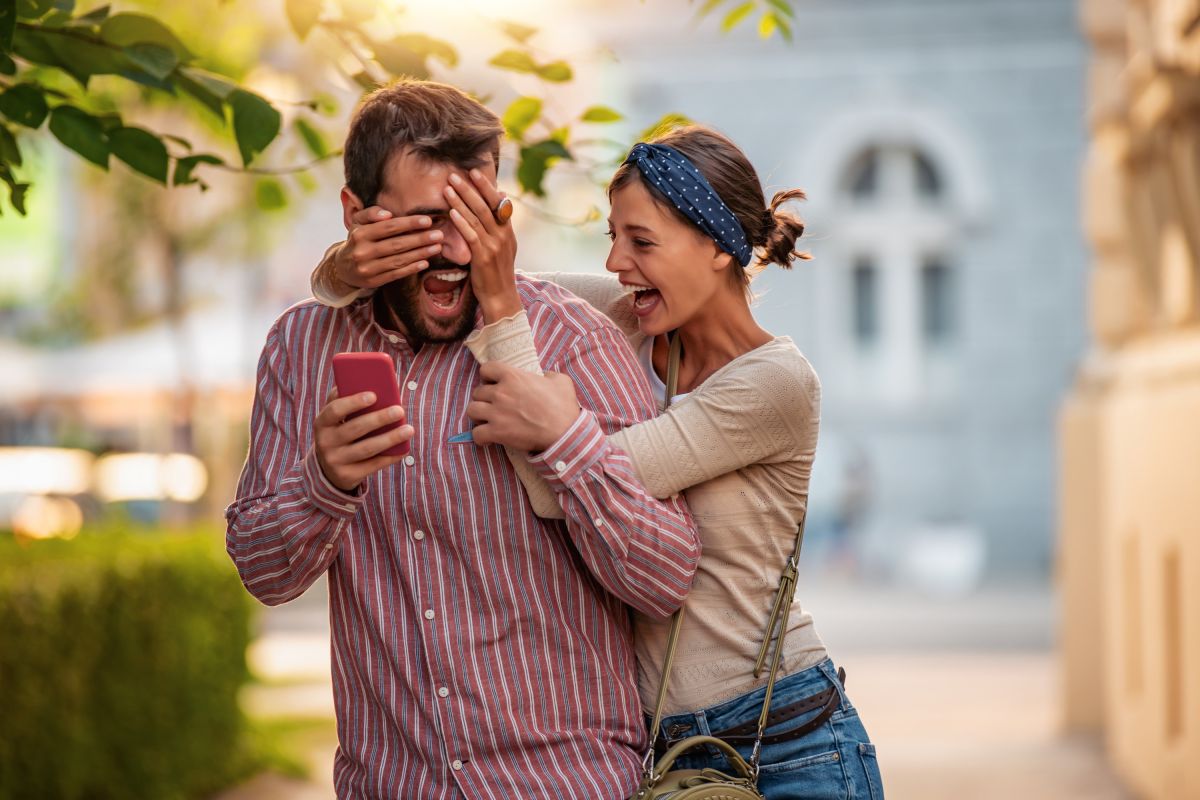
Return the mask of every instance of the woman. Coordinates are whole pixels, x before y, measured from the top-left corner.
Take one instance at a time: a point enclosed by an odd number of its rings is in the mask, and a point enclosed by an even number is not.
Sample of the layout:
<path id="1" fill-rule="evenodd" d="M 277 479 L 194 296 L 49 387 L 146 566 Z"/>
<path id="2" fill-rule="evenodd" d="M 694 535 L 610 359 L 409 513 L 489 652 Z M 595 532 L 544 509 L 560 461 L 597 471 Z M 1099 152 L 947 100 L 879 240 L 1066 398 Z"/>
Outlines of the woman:
<path id="1" fill-rule="evenodd" d="M 659 749 L 689 736 L 708 733 L 730 741 L 749 760 L 767 675 L 754 676 L 754 666 L 781 573 L 795 542 L 797 521 L 803 520 L 819 422 L 819 383 L 809 363 L 787 337 L 775 337 L 757 324 L 750 309 L 748 267 L 758 251 L 757 268 L 809 257 L 794 250 L 804 224 L 780 205 L 803 196 L 799 189 L 777 193 L 768 208 L 755 170 L 738 147 L 714 130 L 690 125 L 635 147 L 609 185 L 611 250 L 606 266 L 612 277 L 563 273 L 547 276 L 604 312 L 625 332 L 665 410 L 656 418 L 611 434 L 610 442 L 628 454 L 641 481 L 658 498 L 684 492 L 700 532 L 703 553 L 689 599 L 666 698 L 666 718 L 656 732 Z M 791 613 L 761 756 L 759 788 L 766 798 L 881 798 L 883 793 L 874 749 L 808 614 L 796 606 Z M 511 370 L 483 367 L 482 375 L 497 382 L 480 389 L 468 412 L 477 423 L 475 441 L 536 450 L 547 446 L 566 430 L 545 421 L 571 419 L 579 411 L 572 385 L 558 376 L 514 381 Z M 468 345 L 483 364 L 499 360 L 537 371 L 537 358 L 526 315 L 521 310 L 470 335 Z M 457 178 L 447 192 L 453 226 L 468 241 L 481 235 L 480 216 L 503 198 L 482 176 L 472 173 L 471 183 Z M 643 707 L 654 710 L 671 621 L 637 618 L 635 629 Z M 332 250 L 313 276 L 314 294 L 328 299 L 343 284 L 363 286 L 368 251 Z M 700 748 L 675 763 L 677 768 L 730 770 L 726 757 Z M 553 494 L 527 470 L 520 471 L 539 514 L 554 507 Z M 666 402 L 669 333 L 681 343 L 676 393 Z M 531 418 L 522 408 L 558 408 L 559 413 Z M 473 261 L 472 280 L 494 278 Z"/>

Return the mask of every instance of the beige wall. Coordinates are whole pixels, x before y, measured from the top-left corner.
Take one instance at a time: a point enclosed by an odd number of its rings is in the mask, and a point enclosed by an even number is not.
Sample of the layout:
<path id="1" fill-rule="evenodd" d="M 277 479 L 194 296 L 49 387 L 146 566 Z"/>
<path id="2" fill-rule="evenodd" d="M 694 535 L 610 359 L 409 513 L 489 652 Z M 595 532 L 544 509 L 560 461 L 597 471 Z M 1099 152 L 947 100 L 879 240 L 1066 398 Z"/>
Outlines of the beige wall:
<path id="1" fill-rule="evenodd" d="M 1093 344 L 1061 413 L 1060 552 L 1064 718 L 1068 730 L 1101 732 L 1114 765 L 1136 795 L 1151 798 L 1200 798 L 1200 0 L 1080 0 L 1081 20 L 1092 47 L 1088 86 L 1091 140 L 1084 177 L 1084 224 L 1093 252 L 1090 297 Z"/>

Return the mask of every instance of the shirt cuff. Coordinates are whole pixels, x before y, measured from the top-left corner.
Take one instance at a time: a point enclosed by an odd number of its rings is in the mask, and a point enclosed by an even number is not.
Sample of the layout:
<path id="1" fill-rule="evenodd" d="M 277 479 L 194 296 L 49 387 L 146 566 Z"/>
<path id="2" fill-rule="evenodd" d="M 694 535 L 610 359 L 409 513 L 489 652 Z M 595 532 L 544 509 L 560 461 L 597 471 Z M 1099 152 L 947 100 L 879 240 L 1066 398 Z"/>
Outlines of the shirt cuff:
<path id="1" fill-rule="evenodd" d="M 583 409 L 575 421 L 562 436 L 547 448 L 536 455 L 529 455 L 529 461 L 541 477 L 557 492 L 565 491 L 591 467 L 602 459 L 608 450 L 606 437 L 594 414 Z"/>
<path id="2" fill-rule="evenodd" d="M 323 305 L 333 308 L 340 308 L 348 305 L 361 297 L 373 294 L 373 289 L 355 289 L 348 294 L 339 296 L 333 293 L 328 285 L 321 280 L 322 275 L 321 266 L 331 258 L 335 249 L 340 247 L 342 243 L 338 242 L 328 248 L 320 263 L 311 276 L 310 287 L 314 298 Z"/>
<path id="3" fill-rule="evenodd" d="M 351 518 L 363 503 L 366 495 L 366 485 L 361 483 L 355 494 L 346 493 L 332 484 L 325 475 L 316 456 L 315 449 L 310 450 L 303 463 L 302 476 L 306 494 L 314 506 L 335 518 Z"/>
<path id="4" fill-rule="evenodd" d="M 527 313 L 522 310 L 472 332 L 464 342 L 480 364 L 495 362 L 505 363 L 527 372 L 543 374 Z"/>

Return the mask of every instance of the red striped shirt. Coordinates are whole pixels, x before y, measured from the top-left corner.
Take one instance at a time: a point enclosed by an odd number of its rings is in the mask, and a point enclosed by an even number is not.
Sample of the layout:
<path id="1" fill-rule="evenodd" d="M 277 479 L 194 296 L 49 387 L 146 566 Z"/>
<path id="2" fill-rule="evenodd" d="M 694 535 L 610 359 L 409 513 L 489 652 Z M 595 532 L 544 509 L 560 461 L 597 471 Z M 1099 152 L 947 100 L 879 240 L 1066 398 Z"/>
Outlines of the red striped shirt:
<path id="1" fill-rule="evenodd" d="M 544 368 L 572 376 L 585 411 L 562 438 L 532 461 L 560 495 L 567 521 L 537 519 L 502 448 L 445 443 L 470 424 L 465 414 L 479 366 L 463 343 L 426 344 L 415 355 L 401 336 L 375 323 L 369 298 L 338 310 L 307 301 L 286 311 L 270 330 L 258 367 L 249 456 L 227 516 L 227 547 L 249 592 L 269 606 L 296 598 L 323 573 L 329 574 L 334 686 L 339 742 L 333 778 L 340 798 L 565 798 L 625 800 L 636 788 L 646 731 L 637 695 L 628 605 L 645 613 L 665 617 L 684 601 L 699 555 L 699 543 L 686 507 L 650 497 L 633 474 L 628 458 L 605 442 L 604 434 L 654 415 L 655 403 L 624 337 L 598 312 L 552 284 L 520 277 L 518 284 Z M 416 431 L 409 460 L 369 477 L 355 497 L 341 492 L 325 479 L 312 448 L 312 424 L 332 384 L 331 357 L 341 351 L 383 351 L 395 357 L 403 404 Z"/>

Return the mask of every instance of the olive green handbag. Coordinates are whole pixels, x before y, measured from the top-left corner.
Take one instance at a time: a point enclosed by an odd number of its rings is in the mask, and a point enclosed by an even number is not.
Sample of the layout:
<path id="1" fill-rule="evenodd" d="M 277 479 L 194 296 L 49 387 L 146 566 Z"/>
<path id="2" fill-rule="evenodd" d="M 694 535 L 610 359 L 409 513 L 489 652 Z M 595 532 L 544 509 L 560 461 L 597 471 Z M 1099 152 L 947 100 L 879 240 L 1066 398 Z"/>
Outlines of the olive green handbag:
<path id="1" fill-rule="evenodd" d="M 699 735 L 675 743 L 656 764 L 655 742 L 662 719 L 668 684 L 684 614 L 683 607 L 675 613 L 669 635 L 653 722 L 650 731 L 651 744 L 643 762 L 643 775 L 637 791 L 631 800 L 764 800 L 757 787 L 761 749 L 774 685 L 780 664 L 785 633 L 798 579 L 798 562 L 803 539 L 803 520 L 798 527 L 796 543 L 783 571 L 753 672 L 755 679 L 761 674 L 772 639 L 777 639 L 765 689 L 765 694 L 750 761 L 745 760 L 733 746 L 716 737 Z M 736 775 L 710 768 L 702 770 L 672 770 L 673 763 L 690 749 L 705 746 L 715 747 L 727 757 Z M 670 403 L 677 387 L 681 340 L 677 334 L 672 336 L 667 365 L 666 402 Z"/>

